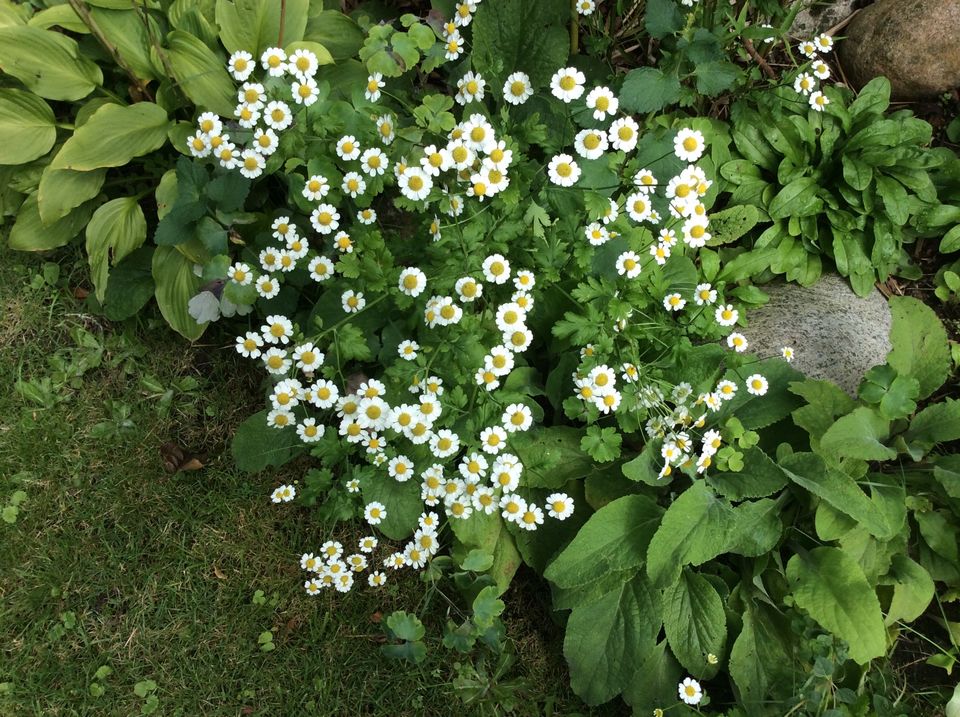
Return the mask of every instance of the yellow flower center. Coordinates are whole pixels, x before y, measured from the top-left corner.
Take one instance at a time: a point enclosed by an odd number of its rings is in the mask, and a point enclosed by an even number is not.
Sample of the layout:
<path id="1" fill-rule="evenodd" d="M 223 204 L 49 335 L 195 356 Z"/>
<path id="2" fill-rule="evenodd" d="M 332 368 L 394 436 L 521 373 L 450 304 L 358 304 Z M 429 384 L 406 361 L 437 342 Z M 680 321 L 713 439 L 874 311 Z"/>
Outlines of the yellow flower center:
<path id="1" fill-rule="evenodd" d="M 590 133 L 584 138 L 583 143 L 586 148 L 590 150 L 596 149 L 600 144 L 600 137 L 595 133 Z"/>
<path id="2" fill-rule="evenodd" d="M 555 501 L 550 505 L 555 513 L 560 513 L 564 512 L 566 507 L 564 501 Z"/>
<path id="3" fill-rule="evenodd" d="M 477 182 L 473 184 L 473 191 L 475 196 L 485 196 L 487 193 L 487 185 L 481 182 Z"/>
<path id="4" fill-rule="evenodd" d="M 307 84 L 299 84 L 298 93 L 300 97 L 305 99 L 311 96 L 313 92 L 311 87 Z"/>
<path id="5" fill-rule="evenodd" d="M 243 72 L 248 67 L 248 63 L 246 59 L 242 58 L 237 58 L 234 62 L 234 69 L 239 72 Z"/>
<path id="6" fill-rule="evenodd" d="M 388 122 L 383 122 L 379 128 L 380 134 L 384 137 L 389 137 L 392 133 L 392 125 Z"/>
<path id="7" fill-rule="evenodd" d="M 511 83 L 510 87 L 510 91 L 513 96 L 518 97 L 522 96 L 525 92 L 526 88 L 526 84 L 523 82 L 518 80 Z"/>
<path id="8" fill-rule="evenodd" d="M 462 146 L 459 146 L 453 149 L 452 155 L 453 159 L 458 163 L 463 163 L 467 160 L 468 156 L 468 152 L 466 148 Z"/>
<path id="9" fill-rule="evenodd" d="M 405 288 L 409 290 L 412 290 L 416 288 L 418 284 L 418 280 L 417 275 L 409 274 L 404 277 L 403 283 Z"/>
<path id="10" fill-rule="evenodd" d="M 286 116 L 283 110 L 276 107 L 271 113 L 271 117 L 274 123 L 278 123 L 282 122 Z"/>
<path id="11" fill-rule="evenodd" d="M 281 63 L 281 58 L 277 55 L 271 55 L 268 59 L 268 64 L 271 68 L 275 68 L 279 67 Z"/>
<path id="12" fill-rule="evenodd" d="M 520 412 L 517 412 L 512 415 L 511 419 L 511 423 L 516 426 L 520 426 L 525 422 L 525 418 L 524 414 Z"/>
<path id="13" fill-rule="evenodd" d="M 576 82 L 573 76 L 569 75 L 564 75 L 561 79 L 559 83 L 560 87 L 565 91 L 570 91 L 576 87 Z"/>
<path id="14" fill-rule="evenodd" d="M 250 88 L 245 91 L 244 96 L 247 103 L 252 103 L 258 101 L 260 98 L 260 93 L 256 89 Z"/>
<path id="15" fill-rule="evenodd" d="M 683 140 L 682 145 L 686 151 L 691 152 L 697 149 L 698 143 L 695 137 L 688 137 Z"/>
<path id="16" fill-rule="evenodd" d="M 482 142 L 486 135 L 485 129 L 481 126 L 477 126 L 472 129 L 470 133 L 470 137 L 472 141 L 477 142 Z"/>
<path id="17" fill-rule="evenodd" d="M 282 367 L 283 361 L 281 357 L 276 355 L 271 355 L 267 361 L 267 365 L 272 369 L 279 369 Z"/>
<path id="18" fill-rule="evenodd" d="M 596 99 L 595 108 L 604 112 L 605 112 L 609 109 L 610 103 L 610 99 L 606 96 L 600 96 Z"/>
<path id="19" fill-rule="evenodd" d="M 416 192 L 418 192 L 424 188 L 424 182 L 422 178 L 418 176 L 413 176 L 409 178 L 408 185 L 409 188 Z"/>
<path id="20" fill-rule="evenodd" d="M 632 128 L 628 126 L 621 126 L 618 130 L 618 136 L 620 140 L 624 141 L 628 141 L 633 137 L 634 133 Z"/>
<path id="21" fill-rule="evenodd" d="M 318 223 L 325 226 L 328 225 L 332 222 L 332 214 L 326 211 L 322 211 L 324 212 L 320 212 L 317 218 Z"/>
<path id="22" fill-rule="evenodd" d="M 636 268 L 637 263 L 633 258 L 629 258 L 624 261 L 624 266 L 626 270 L 630 271 Z"/>
<path id="23" fill-rule="evenodd" d="M 446 320 L 451 320 L 455 316 L 456 312 L 454 307 L 450 305 L 444 305 L 440 310 L 440 316 Z"/>
<path id="24" fill-rule="evenodd" d="M 475 95 L 479 92 L 479 87 L 477 81 L 469 81 L 466 85 L 466 89 L 468 94 Z"/>
<path id="25" fill-rule="evenodd" d="M 244 161 L 244 165 L 245 169 L 250 170 L 255 170 L 258 166 L 258 162 L 256 158 L 252 157 L 247 157 Z"/>

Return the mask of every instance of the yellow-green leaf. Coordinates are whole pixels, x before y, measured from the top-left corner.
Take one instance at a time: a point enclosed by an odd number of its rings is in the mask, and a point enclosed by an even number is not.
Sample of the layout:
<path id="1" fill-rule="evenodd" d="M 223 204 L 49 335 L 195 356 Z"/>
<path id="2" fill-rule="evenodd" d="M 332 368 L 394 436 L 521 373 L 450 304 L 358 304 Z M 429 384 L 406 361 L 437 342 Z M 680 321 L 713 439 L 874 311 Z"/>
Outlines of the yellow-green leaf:
<path id="1" fill-rule="evenodd" d="M 102 169 L 85 172 L 63 169 L 54 169 L 47 165 L 41 177 L 38 192 L 38 207 L 42 222 L 47 225 L 65 216 L 76 207 L 97 196 L 105 180 L 106 170 Z"/>
<path id="2" fill-rule="evenodd" d="M 166 52 L 173 75 L 183 92 L 200 108 L 210 110 L 222 116 L 232 116 L 236 103 L 236 88 L 226 69 L 226 58 L 214 52 L 199 39 L 183 31 L 176 30 L 168 34 L 168 48 Z"/>
<path id="3" fill-rule="evenodd" d="M 75 209 L 66 216 L 49 225 L 44 225 L 40 217 L 37 204 L 37 193 L 35 192 L 26 199 L 21 207 L 15 223 L 10 232 L 9 246 L 14 249 L 24 251 L 44 251 L 65 245 L 80 232 L 89 219 L 93 211 L 95 202 L 88 202 Z"/>
<path id="4" fill-rule="evenodd" d="M 836 547 L 818 547 L 803 555 L 794 555 L 788 562 L 786 575 L 797 605 L 806 611 L 823 627 L 848 643 L 851 657 L 860 665 L 886 653 L 886 636 L 879 601 L 856 560 Z"/>
<path id="5" fill-rule="evenodd" d="M 146 239 L 147 227 L 143 211 L 134 197 L 124 197 L 112 200 L 99 207 L 93 215 L 86 229 L 86 246 L 92 277 L 98 300 L 104 302 L 108 279 L 109 266 L 114 266 L 126 256 L 141 246 Z"/>
<path id="6" fill-rule="evenodd" d="M 195 340 L 201 336 L 207 324 L 198 324 L 188 312 L 188 302 L 199 291 L 201 279 L 194 274 L 192 261 L 186 258 L 176 247 L 159 246 L 154 253 L 152 261 L 152 272 L 156 287 L 156 297 L 161 313 L 169 325 L 176 331 L 190 340 Z"/>
<path id="7" fill-rule="evenodd" d="M 0 89 L 0 134 L 3 138 L 3 142 L 0 146 L 0 164 L 15 165 L 26 163 L 44 155 L 51 149 L 56 140 L 55 116 L 47 103 L 32 93 L 13 89 Z"/>
<path id="8" fill-rule="evenodd" d="M 115 46 L 120 56 L 133 71 L 137 77 L 149 80 L 158 78 L 159 74 L 151 59 L 151 33 L 155 38 L 160 35 L 159 24 L 148 14 L 138 12 L 132 9 L 124 10 L 112 10 L 92 7 L 91 14 L 94 20 L 108 40 Z"/>
<path id="9" fill-rule="evenodd" d="M 89 34 L 90 30 L 68 4 L 55 5 L 35 14 L 28 22 L 28 26 L 44 29 L 56 26 L 80 34 Z"/>
<path id="10" fill-rule="evenodd" d="M 55 169 L 71 169 L 77 171 L 84 171 L 101 168 L 123 166 L 135 157 L 151 153 L 167 142 L 167 131 L 170 124 L 165 110 L 153 103 L 139 103 L 131 106 L 123 106 L 108 104 L 99 108 L 85 125 L 79 128 L 65 144 L 50 166 Z"/>
<path id="11" fill-rule="evenodd" d="M 102 72 L 96 64 L 81 55 L 76 42 L 62 34 L 27 26 L 9 26 L 0 28 L 0 70 L 20 80 L 29 89 L 42 97 L 49 99 L 73 101 L 85 97 L 103 82 Z"/>
<path id="12" fill-rule="evenodd" d="M 281 5 L 277 0 L 217 0 L 216 9 L 216 20 L 220 28 L 220 38 L 227 50 L 232 53 L 238 50 L 245 50 L 253 53 L 256 59 L 266 49 L 277 45 L 280 41 L 280 27 Z M 306 25 L 309 6 L 309 0 L 288 0 L 285 10 L 283 34 L 283 44 L 297 41 L 303 38 Z"/>

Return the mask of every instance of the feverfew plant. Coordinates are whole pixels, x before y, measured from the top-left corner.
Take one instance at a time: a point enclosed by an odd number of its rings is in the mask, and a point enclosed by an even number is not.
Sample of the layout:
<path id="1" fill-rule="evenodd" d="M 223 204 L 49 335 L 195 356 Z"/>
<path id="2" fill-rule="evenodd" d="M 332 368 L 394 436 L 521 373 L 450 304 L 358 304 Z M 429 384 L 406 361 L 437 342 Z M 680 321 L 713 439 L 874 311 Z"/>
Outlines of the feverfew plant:
<path id="1" fill-rule="evenodd" d="M 359 82 L 319 76 L 309 48 L 270 48 L 253 70 L 242 51 L 229 61 L 238 84 L 235 117 L 201 116 L 186 146 L 200 164 L 180 163 L 179 181 L 227 185 L 267 207 L 267 216 L 235 226 L 229 251 L 201 268 L 210 293 L 257 317 L 236 338 L 236 351 L 264 367 L 266 408 L 241 426 L 233 449 L 242 468 L 257 469 L 308 452 L 323 464 L 300 485 L 279 486 L 270 499 L 315 504 L 328 519 L 365 519 L 371 534 L 352 555 L 334 536 L 322 546 L 304 546 L 305 593 L 383 587 L 393 570 L 428 570 L 439 553 L 448 549 L 459 564 L 484 565 L 499 592 L 505 590 L 521 559 L 540 570 L 610 498 L 583 480 L 611 475 L 629 493 L 632 480 L 663 487 L 678 479 L 699 483 L 715 467 L 736 472 L 740 448 L 750 442 L 731 414 L 781 385 L 767 375 L 782 359 L 749 366 L 736 291 L 724 279 L 718 253 L 711 248 L 713 187 L 710 120 L 692 120 L 648 131 L 621 109 L 617 92 L 573 66 L 500 68 L 488 75 L 463 52 L 475 3 L 436 33 L 410 15 L 400 18 L 405 34 L 377 25 L 361 52 L 372 71 Z M 377 47 L 405 48 L 413 41 L 421 69 L 450 68 L 446 84 L 412 89 L 403 69 Z"/>

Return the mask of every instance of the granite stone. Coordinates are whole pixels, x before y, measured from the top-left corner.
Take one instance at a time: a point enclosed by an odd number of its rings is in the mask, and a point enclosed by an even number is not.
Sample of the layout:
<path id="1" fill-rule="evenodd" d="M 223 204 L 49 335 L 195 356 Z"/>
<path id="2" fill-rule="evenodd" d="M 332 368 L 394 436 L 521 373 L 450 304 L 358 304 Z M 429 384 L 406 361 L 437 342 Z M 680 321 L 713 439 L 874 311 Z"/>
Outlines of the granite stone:
<path id="1" fill-rule="evenodd" d="M 839 45 L 839 56 L 847 78 L 855 88 L 861 87 L 875 77 L 883 75 L 890 79 L 893 99 L 907 100 L 933 98 L 960 85 L 960 0 L 878 0 L 854 16 L 844 31 L 846 37 Z"/>
<path id="2" fill-rule="evenodd" d="M 793 22 L 790 32 L 792 36 L 804 40 L 809 39 L 838 25 L 864 3 L 862 0 L 831 0 L 810 3 L 799 12 Z"/>
<path id="3" fill-rule="evenodd" d="M 872 367 L 885 362 L 890 346 L 891 313 L 884 295 L 875 290 L 865 298 L 857 297 L 845 279 L 836 274 L 826 274 L 814 286 L 808 287 L 785 283 L 773 284 L 761 287 L 771 298 L 766 305 L 748 313 L 748 325 L 743 331 L 750 344 L 750 351 L 760 356 L 778 355 L 784 346 L 792 346 L 797 354 L 792 365 L 810 378 L 832 381 L 853 397 L 864 373 Z"/>

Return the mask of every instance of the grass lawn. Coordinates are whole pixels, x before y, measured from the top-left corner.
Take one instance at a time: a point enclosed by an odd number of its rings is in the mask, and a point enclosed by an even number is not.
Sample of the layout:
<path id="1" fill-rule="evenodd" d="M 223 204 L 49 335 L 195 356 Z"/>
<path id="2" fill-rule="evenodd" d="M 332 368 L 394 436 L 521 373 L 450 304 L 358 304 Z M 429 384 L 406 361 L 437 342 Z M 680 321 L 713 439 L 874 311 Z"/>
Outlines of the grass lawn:
<path id="1" fill-rule="evenodd" d="M 465 658 L 438 645 L 449 607 L 443 600 L 433 600 L 422 615 L 428 627 L 429 657 L 416 667 L 381 656 L 379 616 L 400 608 L 421 613 L 425 588 L 414 574 L 401 574 L 383 591 L 364 589 L 309 598 L 303 593 L 299 554 L 318 547 L 333 532 L 302 507 L 270 505 L 268 494 L 275 485 L 297 478 L 296 470 L 248 476 L 234 469 L 227 447 L 234 427 L 258 408 L 258 378 L 231 351 L 215 343 L 191 348 L 156 319 L 127 326 L 106 325 L 83 311 L 72 290 L 85 284 L 86 270 L 69 254 L 57 265 L 0 249 L 0 377 L 7 389 L 0 396 L 0 509 L 7 508 L 0 526 L 0 715 L 217 715 L 401 715 L 500 714 L 495 696 L 482 703 L 462 704 L 465 690 L 454 681 L 496 668 L 493 656 Z M 518 660 L 498 685 L 517 698 L 517 714 L 543 715 L 587 712 L 568 690 L 559 631 L 550 621 L 547 594 L 532 578 L 511 588 L 505 620 Z M 171 440 L 200 455 L 203 469 L 170 475 L 162 469 L 160 446 Z M 271 630 L 274 650 L 263 652 L 257 638 Z"/>

